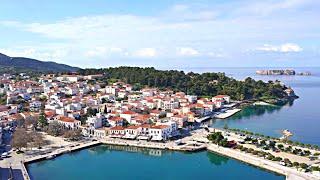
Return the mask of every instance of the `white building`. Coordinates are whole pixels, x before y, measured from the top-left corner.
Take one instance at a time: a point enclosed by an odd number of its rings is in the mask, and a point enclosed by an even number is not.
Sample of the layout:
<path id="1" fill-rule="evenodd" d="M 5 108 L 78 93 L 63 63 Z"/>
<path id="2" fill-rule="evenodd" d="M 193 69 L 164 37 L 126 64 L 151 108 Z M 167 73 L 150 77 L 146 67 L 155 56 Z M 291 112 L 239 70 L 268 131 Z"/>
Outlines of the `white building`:
<path id="1" fill-rule="evenodd" d="M 126 127 L 125 130 L 125 135 L 121 138 L 130 139 L 136 139 L 140 133 L 141 129 L 141 127 L 139 126 L 128 126 L 130 127 Z"/>
<path id="2" fill-rule="evenodd" d="M 86 124 L 95 129 L 101 128 L 102 126 L 103 119 L 102 116 L 98 115 L 97 116 L 89 117 L 88 118 L 86 121 Z"/>
<path id="3" fill-rule="evenodd" d="M 76 119 L 64 116 L 59 116 L 57 120 L 57 122 L 61 124 L 67 129 L 78 129 L 81 125 L 81 121 L 76 120 Z"/>
<path id="4" fill-rule="evenodd" d="M 177 135 L 178 131 L 178 123 L 174 121 L 168 120 L 170 121 L 158 122 L 157 121 L 156 125 L 161 125 L 159 126 L 163 125 L 168 126 L 168 137 L 172 137 Z"/>
<path id="5" fill-rule="evenodd" d="M 187 98 L 190 103 L 195 103 L 197 100 L 197 96 L 193 95 L 186 95 L 185 97 Z"/>
<path id="6" fill-rule="evenodd" d="M 166 100 L 161 102 L 160 108 L 166 110 L 171 110 L 179 107 L 179 102 L 171 100 Z"/>
<path id="7" fill-rule="evenodd" d="M 110 86 L 106 86 L 105 88 L 105 92 L 108 94 L 112 94 L 117 95 L 117 94 L 119 90 L 117 87 Z"/>
<path id="8" fill-rule="evenodd" d="M 212 98 L 212 102 L 219 101 L 223 101 L 223 102 L 228 104 L 229 102 L 230 104 L 230 96 L 226 95 L 218 95 L 216 96 L 215 96 Z"/>
<path id="9" fill-rule="evenodd" d="M 170 127 L 167 125 L 158 125 L 154 126 L 151 126 L 149 129 L 149 135 L 151 138 L 151 140 L 156 141 L 163 141 L 167 140 L 170 136 Z"/>

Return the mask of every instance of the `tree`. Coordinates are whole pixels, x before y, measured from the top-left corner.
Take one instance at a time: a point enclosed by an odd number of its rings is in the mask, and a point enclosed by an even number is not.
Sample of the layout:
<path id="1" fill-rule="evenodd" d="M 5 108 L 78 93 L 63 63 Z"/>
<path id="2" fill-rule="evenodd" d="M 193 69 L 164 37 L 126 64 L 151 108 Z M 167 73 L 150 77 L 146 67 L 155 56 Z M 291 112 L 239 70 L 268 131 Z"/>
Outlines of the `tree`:
<path id="1" fill-rule="evenodd" d="M 29 127 L 27 126 L 32 126 L 32 129 L 35 130 L 37 128 L 38 122 L 35 118 L 31 117 L 30 118 L 26 118 L 25 123 L 26 126 Z"/>
<path id="2" fill-rule="evenodd" d="M 218 143 L 224 139 L 224 137 L 221 132 L 216 132 L 211 134 L 208 136 L 208 138 L 209 140 L 216 144 L 220 144 Z"/>
<path id="3" fill-rule="evenodd" d="M 50 123 L 48 127 L 48 134 L 52 135 L 53 136 L 59 136 L 63 134 L 63 125 L 62 125 L 56 121 L 55 121 L 51 123 Z"/>
<path id="4" fill-rule="evenodd" d="M 82 75 L 91 74 L 91 73 L 96 74 L 105 73 L 105 78 L 112 82 L 121 81 L 128 83 L 133 84 L 133 90 L 139 90 L 145 86 L 154 87 L 161 89 L 170 89 L 176 91 L 183 91 L 189 94 L 194 94 L 200 96 L 213 96 L 219 94 L 226 94 L 230 95 L 232 99 L 236 100 L 257 99 L 278 99 L 286 97 L 286 94 L 283 90 L 287 88 L 277 82 L 271 81 L 267 83 L 249 78 L 245 79 L 245 81 L 238 81 L 232 78 L 228 77 L 223 73 L 204 73 L 200 74 L 196 73 L 185 73 L 182 71 L 178 71 L 174 70 L 166 71 L 157 70 L 153 68 L 125 67 L 119 67 L 117 68 L 95 69 L 83 69 L 79 71 Z"/>
<path id="5" fill-rule="evenodd" d="M 308 167 L 308 165 L 304 163 L 300 163 L 300 167 L 303 169 L 307 169 Z"/>
<path id="6" fill-rule="evenodd" d="M 269 140 L 269 145 L 271 148 L 275 148 L 275 146 L 276 142 L 274 141 Z"/>
<path id="7" fill-rule="evenodd" d="M 279 144 L 276 146 L 280 149 L 283 149 L 284 148 L 283 144 Z"/>
<path id="8" fill-rule="evenodd" d="M 95 116 L 97 113 L 97 109 L 92 109 L 90 106 L 87 110 L 87 115 L 90 116 Z"/>
<path id="9" fill-rule="evenodd" d="M 297 162 L 293 162 L 293 166 L 298 167 L 299 167 L 299 163 Z"/>
<path id="10" fill-rule="evenodd" d="M 82 134 L 81 130 L 77 129 L 78 130 L 70 130 L 65 132 L 64 134 L 64 138 L 66 138 L 72 140 L 80 140 L 82 136 Z"/>
<path id="11" fill-rule="evenodd" d="M 42 128 L 48 125 L 47 119 L 46 118 L 44 112 L 41 112 L 39 118 L 38 122 L 40 127 Z"/>
<path id="12" fill-rule="evenodd" d="M 31 142 L 32 142 L 33 147 L 35 147 L 42 148 L 40 147 L 46 144 L 44 138 L 42 134 L 34 131 L 35 132 L 31 132 L 30 135 L 30 136 L 32 140 Z"/>
<path id="13" fill-rule="evenodd" d="M 12 147 L 17 148 L 20 152 L 21 148 L 25 147 L 26 149 L 27 145 L 28 141 L 29 141 L 26 130 L 22 128 L 17 128 L 14 133 L 11 142 Z"/>

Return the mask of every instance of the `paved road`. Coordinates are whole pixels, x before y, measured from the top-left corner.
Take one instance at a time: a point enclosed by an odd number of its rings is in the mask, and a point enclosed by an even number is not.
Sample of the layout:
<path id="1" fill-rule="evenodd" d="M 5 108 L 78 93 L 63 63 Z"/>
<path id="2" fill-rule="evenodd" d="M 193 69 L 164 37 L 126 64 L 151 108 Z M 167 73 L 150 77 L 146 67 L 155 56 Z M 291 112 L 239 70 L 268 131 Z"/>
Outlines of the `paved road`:
<path id="1" fill-rule="evenodd" d="M 21 169 L 21 159 L 23 158 L 22 155 L 16 155 L 15 153 L 13 154 L 9 154 L 9 157 L 2 160 L 0 160 L 0 179 L 8 179 L 10 176 L 11 173 L 14 179 L 15 180 L 22 180 L 23 178 L 22 172 Z M 5 144 L 1 150 L 1 153 L 5 152 L 9 152 L 11 149 L 10 140 L 11 142 L 12 134 L 7 131 L 4 131 L 3 138 L 3 144 Z M 10 157 L 13 156 L 15 157 Z"/>

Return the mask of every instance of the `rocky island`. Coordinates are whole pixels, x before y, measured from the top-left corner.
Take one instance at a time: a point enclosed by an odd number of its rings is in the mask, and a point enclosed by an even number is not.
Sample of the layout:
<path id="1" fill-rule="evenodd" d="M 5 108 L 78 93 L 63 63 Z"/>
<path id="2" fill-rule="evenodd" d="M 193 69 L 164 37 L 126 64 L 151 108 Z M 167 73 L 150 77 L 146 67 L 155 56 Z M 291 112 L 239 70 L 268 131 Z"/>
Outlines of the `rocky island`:
<path id="1" fill-rule="evenodd" d="M 261 75 L 298 75 L 305 76 L 309 76 L 312 74 L 309 72 L 298 72 L 298 74 L 295 70 L 291 69 L 279 69 L 275 70 L 258 70 L 257 69 L 256 74 Z"/>

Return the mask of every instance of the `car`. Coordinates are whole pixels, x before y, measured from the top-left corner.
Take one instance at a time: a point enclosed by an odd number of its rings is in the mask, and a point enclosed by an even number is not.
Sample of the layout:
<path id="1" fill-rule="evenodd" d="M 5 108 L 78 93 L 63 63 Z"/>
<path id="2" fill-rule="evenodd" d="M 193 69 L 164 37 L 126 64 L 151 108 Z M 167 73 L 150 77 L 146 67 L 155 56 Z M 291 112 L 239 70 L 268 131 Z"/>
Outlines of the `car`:
<path id="1" fill-rule="evenodd" d="M 279 164 L 283 166 L 286 166 L 286 163 L 284 161 L 280 161 Z"/>
<path id="2" fill-rule="evenodd" d="M 4 152 L 3 154 L 2 152 L 1 158 L 5 158 L 8 157 L 8 152 Z"/>

